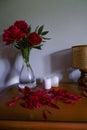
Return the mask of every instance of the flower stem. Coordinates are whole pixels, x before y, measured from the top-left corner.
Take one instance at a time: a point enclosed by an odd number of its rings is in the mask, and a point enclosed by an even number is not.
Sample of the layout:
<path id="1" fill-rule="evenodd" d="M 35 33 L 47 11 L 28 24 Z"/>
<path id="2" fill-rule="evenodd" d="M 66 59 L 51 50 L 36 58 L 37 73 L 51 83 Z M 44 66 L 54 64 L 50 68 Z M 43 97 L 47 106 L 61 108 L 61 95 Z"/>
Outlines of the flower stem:
<path id="1" fill-rule="evenodd" d="M 21 50 L 23 58 L 25 61 L 27 67 L 30 67 L 29 59 L 30 55 L 30 52 L 31 48 L 27 47 L 26 48 L 22 48 Z"/>

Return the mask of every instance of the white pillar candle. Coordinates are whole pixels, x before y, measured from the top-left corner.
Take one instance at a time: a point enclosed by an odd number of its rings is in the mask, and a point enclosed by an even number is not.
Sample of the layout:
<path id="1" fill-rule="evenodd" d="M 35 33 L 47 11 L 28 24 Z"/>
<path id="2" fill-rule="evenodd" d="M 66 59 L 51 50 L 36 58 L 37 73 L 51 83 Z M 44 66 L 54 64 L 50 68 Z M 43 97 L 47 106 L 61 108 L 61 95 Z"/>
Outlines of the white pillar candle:
<path id="1" fill-rule="evenodd" d="M 51 85 L 54 87 L 58 87 L 59 83 L 59 77 L 57 76 L 53 76 L 51 79 Z"/>
<path id="2" fill-rule="evenodd" d="M 44 81 L 44 85 L 45 89 L 51 89 L 51 78 L 47 77 L 49 78 L 45 78 Z"/>

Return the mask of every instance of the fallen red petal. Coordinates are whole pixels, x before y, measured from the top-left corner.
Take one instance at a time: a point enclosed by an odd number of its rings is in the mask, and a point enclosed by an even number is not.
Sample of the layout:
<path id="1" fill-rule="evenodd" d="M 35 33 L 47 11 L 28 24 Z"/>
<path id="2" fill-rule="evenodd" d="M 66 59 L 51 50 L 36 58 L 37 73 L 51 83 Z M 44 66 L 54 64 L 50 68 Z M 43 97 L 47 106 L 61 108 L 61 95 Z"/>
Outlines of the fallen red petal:
<path id="1" fill-rule="evenodd" d="M 46 121 L 47 119 L 47 117 L 46 110 L 41 111 L 43 112 L 43 117 Z"/>
<path id="2" fill-rule="evenodd" d="M 11 107 L 15 105 L 15 103 L 16 102 L 12 101 L 8 103 L 9 107 Z"/>
<path id="3" fill-rule="evenodd" d="M 37 109 L 41 107 L 43 104 L 45 107 L 46 108 L 46 106 L 56 109 L 59 109 L 59 105 L 58 107 L 55 103 L 54 105 L 54 101 L 58 101 L 59 100 L 65 103 L 71 104 L 75 104 L 77 102 L 75 101 L 81 99 L 81 96 L 78 96 L 74 94 L 70 93 L 69 94 L 66 90 L 62 89 L 55 89 L 53 88 L 47 91 L 45 89 L 41 90 L 38 90 L 34 91 L 29 88 L 30 87 L 25 86 L 25 88 L 23 89 L 19 88 L 19 92 L 23 94 L 20 96 L 16 96 L 13 101 L 9 102 L 9 106 L 11 107 L 14 106 L 15 102 L 20 100 L 22 102 L 19 104 L 25 108 L 30 109 Z M 52 113 L 46 109 L 45 111 L 44 109 L 42 113 L 43 113 L 43 117 L 46 121 L 47 119 L 47 113 Z"/>

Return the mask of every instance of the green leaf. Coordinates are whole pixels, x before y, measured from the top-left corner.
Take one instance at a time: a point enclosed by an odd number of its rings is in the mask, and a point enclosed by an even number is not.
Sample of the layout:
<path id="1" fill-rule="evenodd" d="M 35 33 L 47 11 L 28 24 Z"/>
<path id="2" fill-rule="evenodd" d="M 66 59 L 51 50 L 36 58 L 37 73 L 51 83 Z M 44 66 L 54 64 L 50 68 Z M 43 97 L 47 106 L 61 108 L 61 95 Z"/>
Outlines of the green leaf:
<path id="1" fill-rule="evenodd" d="M 42 44 L 38 46 L 34 46 L 33 48 L 41 50 L 43 48 L 40 48 L 44 45 Z"/>
<path id="2" fill-rule="evenodd" d="M 48 34 L 49 31 L 45 31 L 41 33 L 41 35 L 45 35 Z"/>
<path id="3" fill-rule="evenodd" d="M 46 40 L 50 40 L 52 38 L 48 38 L 42 37 L 42 39 Z"/>
<path id="4" fill-rule="evenodd" d="M 44 26 L 45 25 L 43 25 L 39 27 L 38 32 L 39 35 L 42 33 Z"/>
<path id="5" fill-rule="evenodd" d="M 28 32 L 31 32 L 31 24 L 28 29 Z"/>
<path id="6" fill-rule="evenodd" d="M 20 46 L 19 45 L 15 45 L 16 48 L 19 49 L 20 49 Z"/>
<path id="7" fill-rule="evenodd" d="M 47 42 L 43 40 L 42 42 Z"/>
<path id="8" fill-rule="evenodd" d="M 38 33 L 38 31 L 39 25 L 38 25 L 35 30 L 36 33 Z"/>

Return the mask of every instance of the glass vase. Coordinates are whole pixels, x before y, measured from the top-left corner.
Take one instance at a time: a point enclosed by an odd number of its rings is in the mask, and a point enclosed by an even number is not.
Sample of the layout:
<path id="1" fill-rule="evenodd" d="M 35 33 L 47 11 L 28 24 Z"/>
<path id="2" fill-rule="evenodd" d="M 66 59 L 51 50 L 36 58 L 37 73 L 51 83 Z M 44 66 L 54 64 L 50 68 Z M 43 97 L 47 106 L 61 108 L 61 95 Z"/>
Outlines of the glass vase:
<path id="1" fill-rule="evenodd" d="M 27 66 L 25 62 L 24 62 L 21 69 L 19 76 L 19 86 L 20 88 L 24 88 L 26 86 L 30 87 L 28 88 L 32 88 L 36 87 L 36 81 L 33 70 L 32 69 L 31 65 Z"/>

